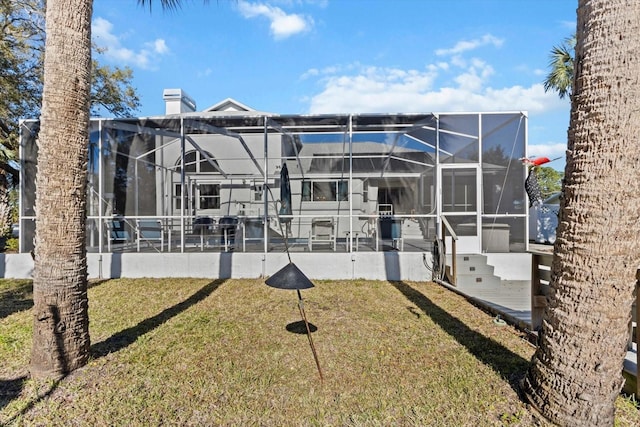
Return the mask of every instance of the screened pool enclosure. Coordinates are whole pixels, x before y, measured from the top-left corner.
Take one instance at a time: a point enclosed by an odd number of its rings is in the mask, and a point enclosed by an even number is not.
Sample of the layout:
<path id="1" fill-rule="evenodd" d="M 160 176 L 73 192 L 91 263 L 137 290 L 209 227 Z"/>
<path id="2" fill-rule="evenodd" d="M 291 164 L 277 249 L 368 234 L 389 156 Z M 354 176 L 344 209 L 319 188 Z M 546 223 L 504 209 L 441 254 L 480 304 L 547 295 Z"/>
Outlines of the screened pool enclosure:
<path id="1" fill-rule="evenodd" d="M 525 169 L 518 159 L 526 155 L 527 116 L 520 112 L 439 114 L 269 115 L 245 112 L 193 113 L 134 119 L 97 119 L 91 120 L 88 173 L 87 248 L 89 252 L 191 252 L 195 251 L 282 252 L 286 245 L 293 252 L 428 251 L 441 230 L 441 219 L 445 217 L 458 236 L 458 252 L 524 252 L 528 236 L 526 198 L 524 189 Z M 21 146 L 22 184 L 21 189 L 20 252 L 32 251 L 35 228 L 35 189 L 38 121 L 25 121 L 22 127 Z"/>

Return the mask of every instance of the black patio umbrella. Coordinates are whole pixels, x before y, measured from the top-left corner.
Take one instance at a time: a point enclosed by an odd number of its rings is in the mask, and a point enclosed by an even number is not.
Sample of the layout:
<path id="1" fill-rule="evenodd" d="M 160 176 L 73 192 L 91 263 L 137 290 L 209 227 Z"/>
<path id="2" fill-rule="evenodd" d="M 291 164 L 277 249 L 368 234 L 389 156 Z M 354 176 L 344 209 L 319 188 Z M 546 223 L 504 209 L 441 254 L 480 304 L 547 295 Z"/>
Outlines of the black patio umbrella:
<path id="1" fill-rule="evenodd" d="M 280 199 L 281 205 L 278 213 L 279 217 L 286 216 L 286 218 L 280 220 L 284 223 L 288 223 L 291 222 L 292 208 L 292 199 L 290 182 L 287 165 L 284 163 L 281 170 L 280 175 Z"/>

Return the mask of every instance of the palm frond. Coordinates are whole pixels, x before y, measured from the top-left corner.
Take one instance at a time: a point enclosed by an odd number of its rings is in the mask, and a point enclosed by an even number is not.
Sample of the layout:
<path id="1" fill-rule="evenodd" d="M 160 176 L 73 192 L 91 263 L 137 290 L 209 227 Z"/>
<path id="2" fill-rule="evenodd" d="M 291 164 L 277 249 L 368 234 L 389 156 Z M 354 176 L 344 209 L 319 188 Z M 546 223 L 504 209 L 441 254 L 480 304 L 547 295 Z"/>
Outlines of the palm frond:
<path id="1" fill-rule="evenodd" d="M 183 2 L 182 0 L 159 0 L 161 7 L 165 10 L 179 10 Z M 147 4 L 149 7 L 149 11 L 151 11 L 154 0 L 138 0 L 138 4 L 144 8 Z M 204 4 L 208 3 L 208 0 L 202 0 Z"/>
<path id="2" fill-rule="evenodd" d="M 571 95 L 573 87 L 574 61 L 575 36 L 567 38 L 560 46 L 554 46 L 550 54 L 550 58 L 549 65 L 550 71 L 545 79 L 544 84 L 545 92 L 551 90 L 557 91 L 561 99 Z"/>
<path id="3" fill-rule="evenodd" d="M 176 10 L 180 8 L 182 1 L 180 0 L 159 0 L 162 8 L 166 10 Z M 148 5 L 150 12 L 152 9 L 153 0 L 138 0 L 138 4 L 144 7 Z"/>

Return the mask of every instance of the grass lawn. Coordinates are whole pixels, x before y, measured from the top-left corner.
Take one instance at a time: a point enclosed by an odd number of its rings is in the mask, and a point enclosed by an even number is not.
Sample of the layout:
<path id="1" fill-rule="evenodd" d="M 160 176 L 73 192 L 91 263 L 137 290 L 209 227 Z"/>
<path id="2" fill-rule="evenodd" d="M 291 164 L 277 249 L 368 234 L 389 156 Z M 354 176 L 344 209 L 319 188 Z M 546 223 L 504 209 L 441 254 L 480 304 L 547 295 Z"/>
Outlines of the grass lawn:
<path id="1" fill-rule="evenodd" d="M 321 383 L 306 334 L 301 333 L 296 292 L 269 288 L 262 280 L 120 279 L 92 283 L 89 292 L 92 359 L 88 365 L 56 384 L 37 383 L 27 378 L 32 319 L 31 286 L 27 281 L 0 280 L 0 424 L 16 425 L 201 426 L 218 425 L 241 426 L 447 426 L 536 425 L 531 413 L 518 397 L 515 384 L 524 373 L 534 350 L 516 329 L 494 323 L 493 318 L 457 295 L 433 283 L 354 281 L 318 281 L 313 289 L 302 291 L 308 320 L 318 329 L 312 334 L 325 380 Z M 616 425 L 640 426 L 640 414 L 630 400 L 618 399 Z"/>

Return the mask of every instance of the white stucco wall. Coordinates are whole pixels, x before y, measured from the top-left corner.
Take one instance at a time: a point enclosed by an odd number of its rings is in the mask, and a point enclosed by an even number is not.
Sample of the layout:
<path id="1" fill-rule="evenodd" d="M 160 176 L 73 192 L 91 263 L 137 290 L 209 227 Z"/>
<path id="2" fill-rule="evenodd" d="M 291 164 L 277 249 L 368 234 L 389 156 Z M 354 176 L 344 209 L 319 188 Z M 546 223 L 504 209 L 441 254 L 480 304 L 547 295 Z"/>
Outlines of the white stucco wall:
<path id="1" fill-rule="evenodd" d="M 222 252 L 196 252 L 194 253 L 163 253 L 87 254 L 89 278 L 146 277 L 255 278 L 271 275 L 289 263 L 286 253 L 260 253 Z M 420 252 L 390 252 L 339 252 L 291 253 L 291 259 L 311 280 L 338 279 L 350 280 L 355 279 L 426 281 L 431 280 L 431 273 L 425 265 L 425 259 L 430 267 L 431 255 Z M 488 263 L 495 267 L 495 274 L 506 280 L 530 280 L 531 256 L 527 253 L 487 254 Z M 9 278 L 31 278 L 33 270 L 33 261 L 30 254 L 1 254 L 0 259 L 0 277 Z"/>

